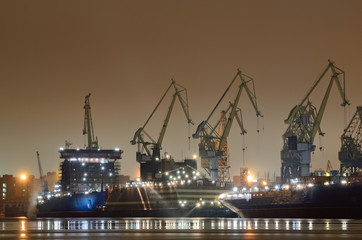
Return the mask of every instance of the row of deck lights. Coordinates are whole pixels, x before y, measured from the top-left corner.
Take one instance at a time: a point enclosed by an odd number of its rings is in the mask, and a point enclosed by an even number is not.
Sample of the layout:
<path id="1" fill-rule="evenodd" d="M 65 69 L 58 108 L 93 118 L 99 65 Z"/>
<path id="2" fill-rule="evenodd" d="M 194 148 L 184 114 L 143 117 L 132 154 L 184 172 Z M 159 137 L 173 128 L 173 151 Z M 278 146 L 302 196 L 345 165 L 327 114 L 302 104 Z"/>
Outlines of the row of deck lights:
<path id="1" fill-rule="evenodd" d="M 178 170 L 177 171 L 175 176 L 170 174 L 169 172 L 164 172 L 165 176 L 168 176 L 169 180 L 170 181 L 168 185 L 174 185 L 178 183 L 179 183 L 182 185 L 186 183 L 190 184 L 192 180 L 196 180 L 200 178 L 200 172 L 194 170 L 192 173 L 192 176 L 189 176 L 189 175 L 183 168 L 182 171 Z"/>
<path id="2" fill-rule="evenodd" d="M 197 201 L 194 206 L 195 207 L 199 208 L 203 206 L 205 206 L 206 202 L 201 198 L 200 197 L 200 201 Z M 180 200 L 179 203 L 180 207 L 184 207 L 189 205 L 187 201 L 185 200 Z M 218 201 L 214 202 L 215 201 L 210 201 L 210 206 L 215 206 L 215 204 L 219 206 L 220 205 L 222 204 Z"/>

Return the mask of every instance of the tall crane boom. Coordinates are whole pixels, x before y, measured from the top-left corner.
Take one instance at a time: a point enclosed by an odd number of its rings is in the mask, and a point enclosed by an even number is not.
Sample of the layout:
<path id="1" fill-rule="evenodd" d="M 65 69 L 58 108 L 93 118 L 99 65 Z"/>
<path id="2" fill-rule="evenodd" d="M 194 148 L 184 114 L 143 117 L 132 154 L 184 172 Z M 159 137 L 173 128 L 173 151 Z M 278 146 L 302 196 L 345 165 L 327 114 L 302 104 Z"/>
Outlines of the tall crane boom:
<path id="1" fill-rule="evenodd" d="M 39 172 L 39 178 L 42 179 L 44 177 L 42 168 L 40 158 L 38 150 L 36 153 L 37 155 L 38 166 Z"/>
<path id="2" fill-rule="evenodd" d="M 85 108 L 84 120 L 83 135 L 87 135 L 87 144 L 86 148 L 89 149 L 96 149 L 99 147 L 98 144 L 98 138 L 94 136 L 93 124 L 92 120 L 90 103 L 89 99 L 91 95 L 90 93 L 85 97 L 85 101 L 84 110 Z"/>
<path id="3" fill-rule="evenodd" d="M 42 191 L 45 192 L 49 191 L 48 190 L 48 183 L 46 177 L 43 173 L 43 170 L 41 164 L 39 152 L 38 151 L 36 152 L 37 156 L 38 165 L 39 173 L 39 178 L 41 182 L 42 187 Z"/>
<path id="4" fill-rule="evenodd" d="M 199 150 L 199 154 L 201 158 L 201 164 L 210 175 L 210 181 L 219 181 L 223 184 L 231 180 L 228 171 L 229 166 L 228 155 L 228 138 L 234 118 L 236 118 L 241 129 L 241 134 L 245 134 L 246 132 L 241 121 L 241 110 L 237 107 L 243 90 L 245 91 L 256 113 L 256 117 L 262 117 L 257 105 L 254 82 L 252 78 L 244 74 L 238 69 L 236 74 L 215 106 L 206 120 L 201 122 L 193 135 L 193 138 L 200 138 Z M 240 80 L 238 87 L 238 91 L 234 100 L 227 109 L 221 112 L 221 118 L 213 128 L 209 122 L 214 113 L 229 91 L 236 79 Z M 252 88 L 248 87 L 251 83 Z M 228 117 L 225 116 L 229 113 Z M 219 131 L 216 131 L 217 127 Z M 238 112 L 240 116 L 239 118 Z"/>
<path id="5" fill-rule="evenodd" d="M 303 177 L 310 175 L 310 168 L 311 154 L 315 149 L 315 145 L 313 143 L 317 132 L 322 135 L 320 125 L 333 84 L 335 84 L 342 99 L 342 106 L 350 105 L 345 96 L 345 75 L 344 71 L 337 67 L 332 61 L 328 60 L 329 63 L 315 83 L 312 86 L 300 103 L 293 108 L 285 122 L 285 123 L 289 125 L 283 136 L 283 140 L 284 144 L 281 153 L 282 166 L 281 171 L 281 177 L 283 183 L 289 182 L 291 179 Z M 328 71 L 329 69 L 332 73 L 332 75 L 320 106 L 318 110 L 309 99 L 311 95 Z"/>

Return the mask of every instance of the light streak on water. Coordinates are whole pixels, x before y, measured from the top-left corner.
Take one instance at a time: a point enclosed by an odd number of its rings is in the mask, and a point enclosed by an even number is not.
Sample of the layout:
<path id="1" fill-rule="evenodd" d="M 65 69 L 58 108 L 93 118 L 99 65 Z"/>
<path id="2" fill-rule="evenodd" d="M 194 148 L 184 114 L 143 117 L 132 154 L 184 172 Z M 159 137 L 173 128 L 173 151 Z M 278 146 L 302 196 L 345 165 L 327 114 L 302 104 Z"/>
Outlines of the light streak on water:
<path id="1" fill-rule="evenodd" d="M 249 219 L 235 218 L 231 219 L 219 218 L 163 218 L 159 219 L 151 218 L 111 218 L 113 219 L 101 218 L 77 219 L 73 218 L 65 219 L 48 219 L 2 218 L 0 225 L 0 238 L 12 238 L 15 236 L 5 235 L 17 233 L 17 238 L 31 238 L 31 234 L 37 231 L 53 234 L 63 234 L 68 232 L 76 234 L 86 234 L 94 232 L 99 232 L 103 234 L 115 232 L 115 233 L 130 232 L 164 231 L 179 231 L 198 232 L 202 233 L 210 231 L 221 232 L 235 232 L 255 234 L 257 232 L 267 232 L 282 233 L 289 232 L 293 233 L 302 232 L 303 234 L 310 233 L 322 232 L 334 234 L 362 233 L 362 220 L 332 219 Z"/>

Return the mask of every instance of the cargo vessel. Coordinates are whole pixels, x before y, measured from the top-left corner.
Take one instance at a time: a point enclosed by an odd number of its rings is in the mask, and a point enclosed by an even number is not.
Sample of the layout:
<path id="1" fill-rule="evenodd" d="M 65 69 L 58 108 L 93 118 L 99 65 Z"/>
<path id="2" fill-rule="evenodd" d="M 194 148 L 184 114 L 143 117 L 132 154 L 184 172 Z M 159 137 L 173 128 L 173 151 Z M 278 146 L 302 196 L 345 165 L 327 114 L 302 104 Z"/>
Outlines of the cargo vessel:
<path id="1" fill-rule="evenodd" d="M 185 162 L 176 164 L 181 167 L 175 168 L 170 171 L 158 173 L 159 178 L 149 181 L 132 181 L 122 185 L 113 184 L 112 187 L 108 182 L 104 181 L 105 186 L 103 190 L 97 185 L 99 191 L 92 191 L 89 189 L 85 192 L 68 192 L 60 190 L 67 189 L 66 184 L 60 183 L 53 193 L 48 193 L 38 198 L 38 217 L 217 217 L 237 217 L 237 214 L 222 205 L 218 200 L 218 196 L 231 190 L 231 185 L 222 187 L 216 182 L 211 182 L 196 169 L 186 164 L 190 161 Z M 76 185 L 80 190 L 89 185 L 75 184 L 71 185 L 73 190 Z M 82 168 L 87 168 L 90 163 L 85 164 L 81 163 L 72 163 Z M 74 172 L 81 175 L 85 173 L 75 167 Z"/>
<path id="2" fill-rule="evenodd" d="M 353 218 L 358 219 L 362 218 L 362 183 L 349 183 L 343 180 L 343 183 L 321 185 L 317 186 L 310 184 L 306 184 L 286 185 L 280 188 L 277 187 L 269 191 L 257 192 L 234 192 L 220 195 L 219 198 L 223 205 L 236 213 L 241 217 L 250 218 L 335 218 L 346 219 Z"/>
<path id="3" fill-rule="evenodd" d="M 66 141 L 65 147 L 59 149 L 60 157 L 62 161 L 60 164 L 61 179 L 55 186 L 53 191 L 39 193 L 37 199 L 37 217 L 70 217 L 75 216 L 80 217 L 95 216 L 100 209 L 105 206 L 105 189 L 110 188 L 118 183 L 119 160 L 123 151 L 118 148 L 112 149 L 101 149 L 98 144 L 98 138 L 94 137 L 93 126 L 91 115 L 91 109 L 89 100 L 90 94 L 85 97 L 85 101 L 84 110 L 85 108 L 83 135 L 86 135 L 87 143 L 83 149 L 75 148 L 70 148 L 71 144 Z"/>

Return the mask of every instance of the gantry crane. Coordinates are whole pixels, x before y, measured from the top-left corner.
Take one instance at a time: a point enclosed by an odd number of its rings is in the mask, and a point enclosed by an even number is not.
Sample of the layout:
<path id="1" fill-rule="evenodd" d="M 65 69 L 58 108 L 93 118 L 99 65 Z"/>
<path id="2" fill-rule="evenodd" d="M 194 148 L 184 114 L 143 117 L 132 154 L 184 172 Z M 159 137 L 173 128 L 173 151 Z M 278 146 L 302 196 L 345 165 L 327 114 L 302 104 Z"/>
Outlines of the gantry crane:
<path id="1" fill-rule="evenodd" d="M 41 182 L 42 190 L 43 192 L 47 192 L 48 190 L 48 183 L 46 177 L 43 173 L 43 170 L 41 164 L 39 152 L 38 151 L 36 152 L 37 156 L 38 165 L 39 173 L 39 178 Z"/>
<path id="2" fill-rule="evenodd" d="M 283 136 L 283 148 L 281 151 L 281 177 L 282 183 L 287 183 L 292 179 L 310 176 L 310 171 L 311 153 L 315 150 L 315 146 L 313 144 L 317 131 L 321 135 L 325 134 L 320 130 L 320 125 L 325 109 L 333 84 L 334 82 L 336 84 L 342 100 L 342 106 L 350 105 L 345 96 L 345 74 L 343 70 L 335 66 L 334 62 L 328 60 L 329 64 L 328 65 L 300 103 L 293 108 L 285 122 L 285 123 L 289 125 Z M 326 91 L 320 106 L 319 110 L 313 105 L 309 98 L 312 93 L 328 71 L 330 70 L 332 74 Z"/>
<path id="3" fill-rule="evenodd" d="M 362 171 L 362 106 L 358 106 L 356 111 L 354 115 L 341 137 L 342 144 L 341 149 L 339 153 L 339 159 L 341 163 L 340 170 L 341 174 L 345 173 L 352 174 L 352 175 Z"/>
<path id="4" fill-rule="evenodd" d="M 229 167 L 230 167 L 228 149 L 228 137 L 234 118 L 236 118 L 241 130 L 241 134 L 246 134 L 242 121 L 241 111 L 238 107 L 239 99 L 244 88 L 255 110 L 257 117 L 262 117 L 257 105 L 256 97 L 255 93 L 254 80 L 250 77 L 244 74 L 238 69 L 237 73 L 206 120 L 201 122 L 197 128 L 196 132 L 193 134 L 193 138 L 200 138 L 199 151 L 199 155 L 201 158 L 201 165 L 210 175 L 210 181 L 219 181 L 222 185 L 227 182 L 230 182 Z M 234 102 L 230 103 L 228 108 L 221 112 L 221 117 L 214 127 L 209 123 L 210 119 L 228 92 L 235 81 L 238 77 L 240 81 L 239 88 Z M 252 89 L 249 88 L 248 83 L 252 84 Z"/>
<path id="5" fill-rule="evenodd" d="M 162 144 L 169 122 L 176 98 L 178 99 L 182 107 L 184 113 L 186 117 L 188 125 L 194 124 L 190 117 L 187 93 L 186 89 L 178 84 L 171 78 L 171 83 L 163 95 L 150 115 L 143 126 L 136 131 L 134 138 L 130 141 L 132 145 L 138 144 L 138 150 L 136 154 L 136 158 L 137 162 L 141 163 L 141 168 L 143 167 L 142 163 L 152 163 L 159 161 L 161 158 L 160 150 L 162 149 Z M 173 87 L 174 91 L 170 105 L 157 140 L 156 140 L 146 131 L 146 127 L 152 117 L 169 91 Z M 153 172 L 150 178 L 154 178 L 155 172 Z M 143 181 L 145 176 L 140 175 Z M 184 98 L 182 94 L 186 96 Z M 189 139 L 190 142 L 190 136 Z"/>
<path id="6" fill-rule="evenodd" d="M 90 103 L 89 99 L 91 95 L 90 93 L 85 97 L 85 101 L 84 110 L 85 108 L 84 122 L 83 135 L 87 135 L 87 142 L 86 149 L 97 149 L 99 148 L 98 143 L 98 138 L 96 137 L 97 138 L 94 137 L 93 124 L 92 120 Z"/>

